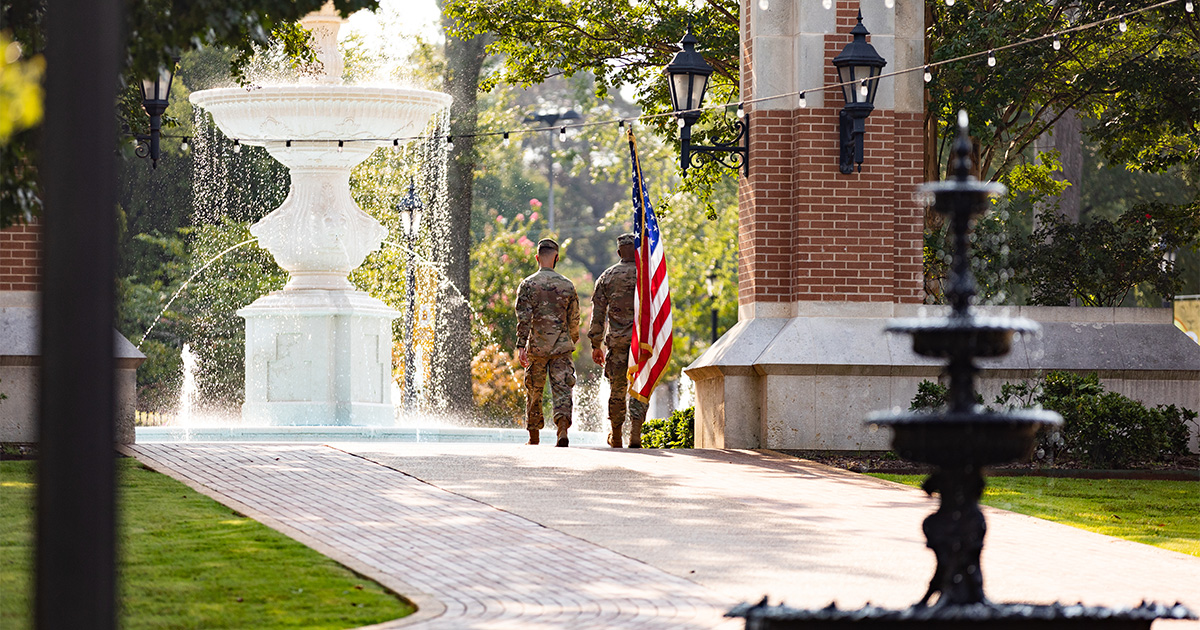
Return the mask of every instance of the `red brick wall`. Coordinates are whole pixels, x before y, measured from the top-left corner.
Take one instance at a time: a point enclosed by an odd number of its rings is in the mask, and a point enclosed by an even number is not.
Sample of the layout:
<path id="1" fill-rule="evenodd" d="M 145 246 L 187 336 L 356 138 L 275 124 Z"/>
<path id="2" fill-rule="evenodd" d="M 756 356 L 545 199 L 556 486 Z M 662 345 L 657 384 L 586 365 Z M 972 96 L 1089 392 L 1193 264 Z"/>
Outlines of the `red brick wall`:
<path id="1" fill-rule="evenodd" d="M 922 210 L 913 195 L 922 177 L 922 114 L 876 109 L 866 121 L 864 170 L 848 175 L 840 173 L 838 115 L 843 97 L 835 90 L 825 94 L 826 107 L 767 110 L 751 107 L 750 177 L 742 179 L 739 192 L 739 302 L 849 301 L 920 302 L 922 298 Z M 825 36 L 825 82 L 838 82 L 832 60 L 851 39 L 849 32 L 855 23 L 858 3 L 839 0 L 836 6 L 839 33 Z M 743 98 L 752 99 L 753 48 L 743 45 Z M 748 40 L 749 16 L 743 23 L 743 42 Z M 746 3 L 744 15 L 753 15 Z"/>
<path id="2" fill-rule="evenodd" d="M 42 235 L 40 226 L 35 222 L 31 224 L 11 227 L 0 231 L 0 291 L 36 291 L 40 289 L 40 278 Z"/>

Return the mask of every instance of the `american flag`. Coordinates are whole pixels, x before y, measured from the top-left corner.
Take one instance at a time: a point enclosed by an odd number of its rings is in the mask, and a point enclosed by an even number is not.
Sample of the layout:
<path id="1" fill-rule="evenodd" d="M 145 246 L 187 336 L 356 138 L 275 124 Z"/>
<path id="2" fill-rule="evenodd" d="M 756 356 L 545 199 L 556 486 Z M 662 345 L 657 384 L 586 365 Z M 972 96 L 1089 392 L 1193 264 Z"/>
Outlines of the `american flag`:
<path id="1" fill-rule="evenodd" d="M 672 347 L 672 316 L 665 253 L 657 221 L 648 194 L 636 150 L 636 142 L 630 128 L 629 139 L 633 172 L 634 229 L 636 250 L 636 269 L 637 281 L 635 286 L 633 340 L 630 347 L 629 394 L 641 402 L 647 402 L 655 387 L 661 379 L 669 363 Z"/>

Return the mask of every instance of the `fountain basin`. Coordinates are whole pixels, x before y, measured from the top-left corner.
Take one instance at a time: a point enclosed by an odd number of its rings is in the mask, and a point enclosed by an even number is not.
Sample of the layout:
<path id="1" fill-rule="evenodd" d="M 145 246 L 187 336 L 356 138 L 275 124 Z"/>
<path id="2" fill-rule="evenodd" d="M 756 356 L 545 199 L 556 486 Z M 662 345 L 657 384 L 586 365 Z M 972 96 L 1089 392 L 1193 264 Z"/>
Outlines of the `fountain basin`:
<path id="1" fill-rule="evenodd" d="M 888 332 L 909 334 L 913 336 L 914 353 L 924 356 L 946 358 L 963 349 L 971 349 L 974 357 L 998 357 L 1006 355 L 1010 352 L 1015 333 L 1032 334 L 1040 331 L 1040 324 L 1025 318 L 979 317 L 969 316 L 965 317 L 952 315 L 948 317 L 894 319 L 886 328 Z"/>
<path id="2" fill-rule="evenodd" d="M 431 116 L 451 105 L 452 97 L 444 93 L 408 88 L 332 85 L 281 85 L 252 88 L 222 88 L 199 91 L 190 95 L 189 101 L 212 113 L 215 123 L 224 134 L 244 144 L 267 147 L 274 157 L 277 149 L 286 148 L 286 141 L 328 140 L 335 149 L 337 141 L 347 141 L 344 151 L 371 151 L 396 139 L 410 139 L 420 133 Z"/>
<path id="3" fill-rule="evenodd" d="M 1028 457 L 1032 451 L 1037 431 L 1042 427 L 1061 425 L 1062 419 L 1057 413 L 1038 409 L 1025 409 L 1002 412 L 991 412 L 978 409 L 968 412 L 926 412 L 876 413 L 868 417 L 868 424 L 891 427 L 893 431 L 893 448 L 902 458 L 943 467 L 978 466 L 994 465 Z"/>

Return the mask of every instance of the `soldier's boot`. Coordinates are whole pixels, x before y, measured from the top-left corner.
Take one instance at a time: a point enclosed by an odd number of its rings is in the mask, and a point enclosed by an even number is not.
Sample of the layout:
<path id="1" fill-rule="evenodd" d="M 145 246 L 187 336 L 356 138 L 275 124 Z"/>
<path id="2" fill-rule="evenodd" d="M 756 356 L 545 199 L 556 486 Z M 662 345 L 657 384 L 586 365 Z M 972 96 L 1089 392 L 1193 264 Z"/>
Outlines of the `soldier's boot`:
<path id="1" fill-rule="evenodd" d="M 569 444 L 568 434 L 569 420 L 561 423 L 556 417 L 557 441 L 555 445 L 557 447 L 567 447 Z"/>
<path id="2" fill-rule="evenodd" d="M 540 442 L 540 432 L 535 429 L 528 429 L 529 439 L 526 445 L 538 445 Z"/>
<path id="3" fill-rule="evenodd" d="M 622 442 L 623 438 L 622 433 L 622 424 L 611 423 L 611 431 L 607 441 L 609 446 L 615 448 L 622 448 Z"/>
<path id="4" fill-rule="evenodd" d="M 642 421 L 631 420 L 630 441 L 629 448 L 642 448 L 641 439 Z"/>

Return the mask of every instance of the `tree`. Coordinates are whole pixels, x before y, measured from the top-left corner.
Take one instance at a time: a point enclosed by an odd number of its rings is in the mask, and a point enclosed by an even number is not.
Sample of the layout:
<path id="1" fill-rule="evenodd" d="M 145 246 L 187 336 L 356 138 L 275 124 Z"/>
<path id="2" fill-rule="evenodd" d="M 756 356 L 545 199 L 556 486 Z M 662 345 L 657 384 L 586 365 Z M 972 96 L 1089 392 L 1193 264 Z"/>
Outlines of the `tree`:
<path id="1" fill-rule="evenodd" d="M 185 52 L 203 46 L 230 47 L 243 52 L 235 60 L 248 58 L 256 46 L 266 46 L 275 35 L 292 54 L 303 55 L 306 34 L 292 24 L 303 16 L 320 8 L 326 0 L 192 0 L 165 4 L 160 0 L 131 0 L 127 4 L 128 48 L 126 52 L 125 76 L 112 78 L 130 86 L 137 85 L 141 77 L 157 73 L 158 68 L 171 64 Z M 0 163 L 6 165 L 0 185 L 0 229 L 41 213 L 41 195 L 37 182 L 37 128 L 17 134 L 10 142 L 0 142 Z M 0 22 L 28 58 L 35 58 L 46 48 L 42 20 L 45 13 L 45 0 L 12 0 L 3 4 Z M 120 104 L 113 104 L 117 114 L 133 131 L 146 127 L 146 117 L 139 104 L 131 95 L 136 89 L 129 87 Z M 376 9 L 379 0 L 335 0 L 335 5 L 344 17 L 362 8 Z M 164 12 L 170 10 L 170 19 L 164 19 Z"/>

